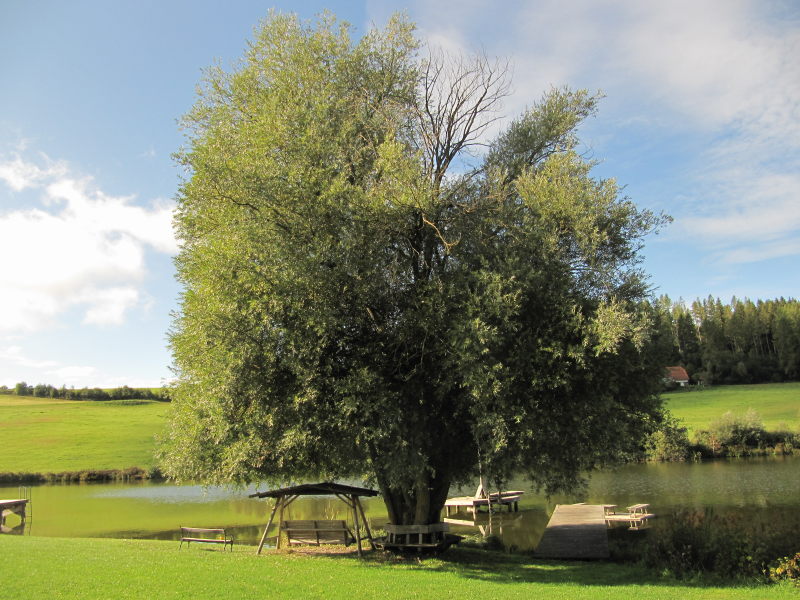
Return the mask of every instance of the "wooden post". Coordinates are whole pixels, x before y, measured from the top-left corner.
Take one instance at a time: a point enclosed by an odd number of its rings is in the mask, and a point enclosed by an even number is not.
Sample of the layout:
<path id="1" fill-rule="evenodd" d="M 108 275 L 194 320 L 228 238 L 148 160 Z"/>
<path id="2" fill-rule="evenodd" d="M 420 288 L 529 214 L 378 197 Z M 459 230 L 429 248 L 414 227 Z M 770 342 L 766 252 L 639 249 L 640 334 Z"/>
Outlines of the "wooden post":
<path id="1" fill-rule="evenodd" d="M 360 511 L 365 528 L 370 544 L 371 549 L 374 550 L 376 549 L 374 542 L 372 533 L 369 524 L 369 522 L 365 515 L 364 510 L 359 498 L 356 495 L 354 498 L 357 504 Z"/>
<path id="2" fill-rule="evenodd" d="M 267 537 L 268 530 L 272 523 L 279 504 L 282 498 L 277 498 L 275 504 L 270 515 L 269 519 L 262 536 L 257 550 L 257 555 L 261 553 L 263 547 Z"/>
<path id="3" fill-rule="evenodd" d="M 357 549 L 359 557 L 362 558 L 363 554 L 361 540 L 361 535 L 360 530 L 358 513 L 357 506 L 357 498 L 356 494 L 351 496 L 354 522 L 354 532 L 356 537 Z"/>
<path id="4" fill-rule="evenodd" d="M 280 549 L 281 545 L 281 536 L 282 528 L 283 516 L 285 505 L 285 497 L 281 497 L 278 525 L 276 545 L 276 549 Z"/>

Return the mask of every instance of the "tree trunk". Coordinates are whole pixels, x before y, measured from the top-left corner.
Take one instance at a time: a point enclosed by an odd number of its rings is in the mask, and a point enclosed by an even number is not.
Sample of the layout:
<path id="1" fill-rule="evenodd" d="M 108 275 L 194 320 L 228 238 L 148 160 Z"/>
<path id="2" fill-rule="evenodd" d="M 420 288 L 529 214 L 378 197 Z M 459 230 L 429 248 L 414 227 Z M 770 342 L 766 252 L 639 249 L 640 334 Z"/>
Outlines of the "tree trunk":
<path id="1" fill-rule="evenodd" d="M 440 476 L 434 477 L 424 474 L 413 484 L 406 486 L 389 486 L 378 476 L 378 482 L 388 513 L 390 523 L 396 525 L 427 525 L 441 522 L 441 514 L 450 486 L 450 476 Z"/>

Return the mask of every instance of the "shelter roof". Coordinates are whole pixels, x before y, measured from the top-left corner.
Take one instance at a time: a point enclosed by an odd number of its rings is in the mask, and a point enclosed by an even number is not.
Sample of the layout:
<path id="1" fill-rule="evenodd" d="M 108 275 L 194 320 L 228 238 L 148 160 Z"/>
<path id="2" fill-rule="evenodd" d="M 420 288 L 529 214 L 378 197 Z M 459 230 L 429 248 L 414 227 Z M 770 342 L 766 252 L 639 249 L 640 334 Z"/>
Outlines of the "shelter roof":
<path id="1" fill-rule="evenodd" d="M 343 495 L 370 496 L 378 496 L 379 492 L 371 489 L 345 485 L 333 482 L 320 482 L 322 483 L 305 484 L 250 494 L 248 497 L 265 498 L 269 497 L 274 498 L 291 495 L 332 495 L 339 494 Z"/>

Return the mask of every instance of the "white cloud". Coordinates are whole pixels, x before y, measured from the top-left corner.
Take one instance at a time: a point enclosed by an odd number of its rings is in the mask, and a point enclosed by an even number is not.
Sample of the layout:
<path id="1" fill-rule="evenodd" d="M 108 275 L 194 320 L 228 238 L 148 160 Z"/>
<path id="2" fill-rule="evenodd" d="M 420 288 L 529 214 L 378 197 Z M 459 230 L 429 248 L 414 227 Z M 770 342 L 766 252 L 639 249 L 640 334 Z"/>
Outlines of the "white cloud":
<path id="1" fill-rule="evenodd" d="M 130 287 L 116 287 L 100 290 L 90 290 L 86 292 L 85 301 L 88 305 L 84 319 L 84 324 L 111 325 L 118 325 L 123 323 L 126 312 L 140 302 L 140 294 L 137 289 Z"/>
<path id="2" fill-rule="evenodd" d="M 0 180 L 4 181 L 13 191 L 21 191 L 27 188 L 34 187 L 49 179 L 63 176 L 66 172 L 66 167 L 64 163 L 50 161 L 46 156 L 42 156 L 46 166 L 42 167 L 23 160 L 19 155 L 15 155 L 14 159 L 0 162 Z"/>
<path id="3" fill-rule="evenodd" d="M 0 332 L 20 332 L 40 330 L 54 324 L 66 310 L 77 308 L 84 312 L 84 324 L 120 325 L 132 308 L 142 305 L 144 297 L 140 289 L 147 272 L 147 248 L 164 253 L 174 253 L 178 249 L 171 228 L 172 209 L 169 203 L 155 203 L 147 207 L 135 204 L 132 198 L 108 196 L 95 187 L 91 178 L 76 178 L 64 164 L 45 160 L 45 167 L 16 156 L 0 163 L 0 178 L 16 193 L 31 187 L 39 199 L 28 201 L 32 208 L 0 214 L 0 255 L 5 259 L 0 275 Z"/>
<path id="4" fill-rule="evenodd" d="M 90 366 L 66 366 L 46 371 L 47 375 L 53 376 L 54 381 L 62 382 L 71 384 L 76 381 L 96 380 L 99 371 L 94 367 Z"/>
<path id="5" fill-rule="evenodd" d="M 710 242 L 728 242 L 732 244 L 744 242 L 758 242 L 775 246 L 775 240 L 795 239 L 800 228 L 800 175 L 780 175 L 749 173 L 738 174 L 728 173 L 733 180 L 722 187 L 722 193 L 718 192 L 717 200 L 697 209 L 679 224 L 689 234 L 707 236 Z M 779 244 L 787 249 L 798 246 L 794 244 Z M 725 205 L 725 211 L 718 211 L 720 203 Z M 770 251 L 764 256 L 774 256 Z M 737 199 L 733 194 L 740 194 Z"/>
<path id="6" fill-rule="evenodd" d="M 39 369 L 50 368 L 58 365 L 57 361 L 47 360 L 40 360 L 32 359 L 24 355 L 23 350 L 20 346 L 15 345 L 4 348 L 0 348 L 0 360 L 21 367 Z"/>
<path id="7" fill-rule="evenodd" d="M 99 373 L 95 367 L 87 366 L 66 366 L 57 361 L 46 359 L 34 359 L 26 355 L 22 347 L 15 345 L 14 346 L 0 347 L 0 360 L 4 362 L 4 367 L 14 372 L 13 376 L 4 372 L 0 375 L 5 381 L 4 385 L 12 386 L 21 379 L 11 380 L 22 371 L 28 370 L 37 373 L 37 384 L 43 376 L 42 382 L 54 382 L 72 384 L 89 380 L 96 379 Z"/>
<path id="8" fill-rule="evenodd" d="M 737 264 L 761 262 L 761 261 L 789 256 L 800 255 L 800 239 L 793 239 L 789 240 L 781 240 L 760 244 L 756 247 L 751 246 L 739 248 L 730 248 L 719 254 L 718 258 L 721 262 Z"/>
<path id="9" fill-rule="evenodd" d="M 148 378 L 131 378 L 130 375 L 122 376 L 102 371 L 95 366 L 68 364 L 48 358 L 33 358 L 19 345 L 0 346 L 0 385 L 12 387 L 18 382 L 25 381 L 29 384 L 43 383 L 58 386 L 90 387 L 111 388 L 127 385 L 134 387 L 158 387 L 165 384 L 165 381 Z"/>

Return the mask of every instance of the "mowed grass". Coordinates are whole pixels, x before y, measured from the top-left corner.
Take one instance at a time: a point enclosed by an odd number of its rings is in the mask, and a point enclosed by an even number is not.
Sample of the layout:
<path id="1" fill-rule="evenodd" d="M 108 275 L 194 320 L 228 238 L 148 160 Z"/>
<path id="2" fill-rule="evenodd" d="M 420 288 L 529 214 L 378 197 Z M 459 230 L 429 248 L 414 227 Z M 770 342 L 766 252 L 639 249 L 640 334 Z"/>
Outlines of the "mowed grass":
<path id="1" fill-rule="evenodd" d="M 112 469 L 135 467 L 149 468 L 154 462 L 155 435 L 163 429 L 169 404 L 155 401 L 75 401 L 0 395 L 0 468 L 0 472 L 28 472 L 33 473 Z"/>
<path id="2" fill-rule="evenodd" d="M 3 596 L 19 600 L 47 598 L 92 599 L 116 598 L 203 599 L 295 598 L 362 599 L 456 598 L 461 600 L 501 598 L 505 600 L 538 598 L 559 599 L 633 599 L 640 600 L 674 598 L 701 599 L 761 599 L 797 598 L 797 589 L 786 585 L 747 587 L 678 582 L 638 567 L 605 563 L 536 561 L 523 556 L 454 548 L 438 559 L 396 561 L 372 552 L 361 562 L 352 554 L 326 556 L 268 551 L 257 557 L 252 547 L 236 547 L 232 553 L 197 545 L 179 550 L 177 542 L 73 539 L 1 536 L 0 554 L 3 558 Z"/>
<path id="3" fill-rule="evenodd" d="M 681 419 L 690 430 L 705 429 L 727 411 L 743 416 L 751 407 L 761 418 L 767 430 L 776 430 L 785 425 L 795 432 L 800 426 L 800 382 L 771 384 L 719 386 L 700 390 L 670 392 L 664 395 L 665 405 L 675 417 Z"/>

